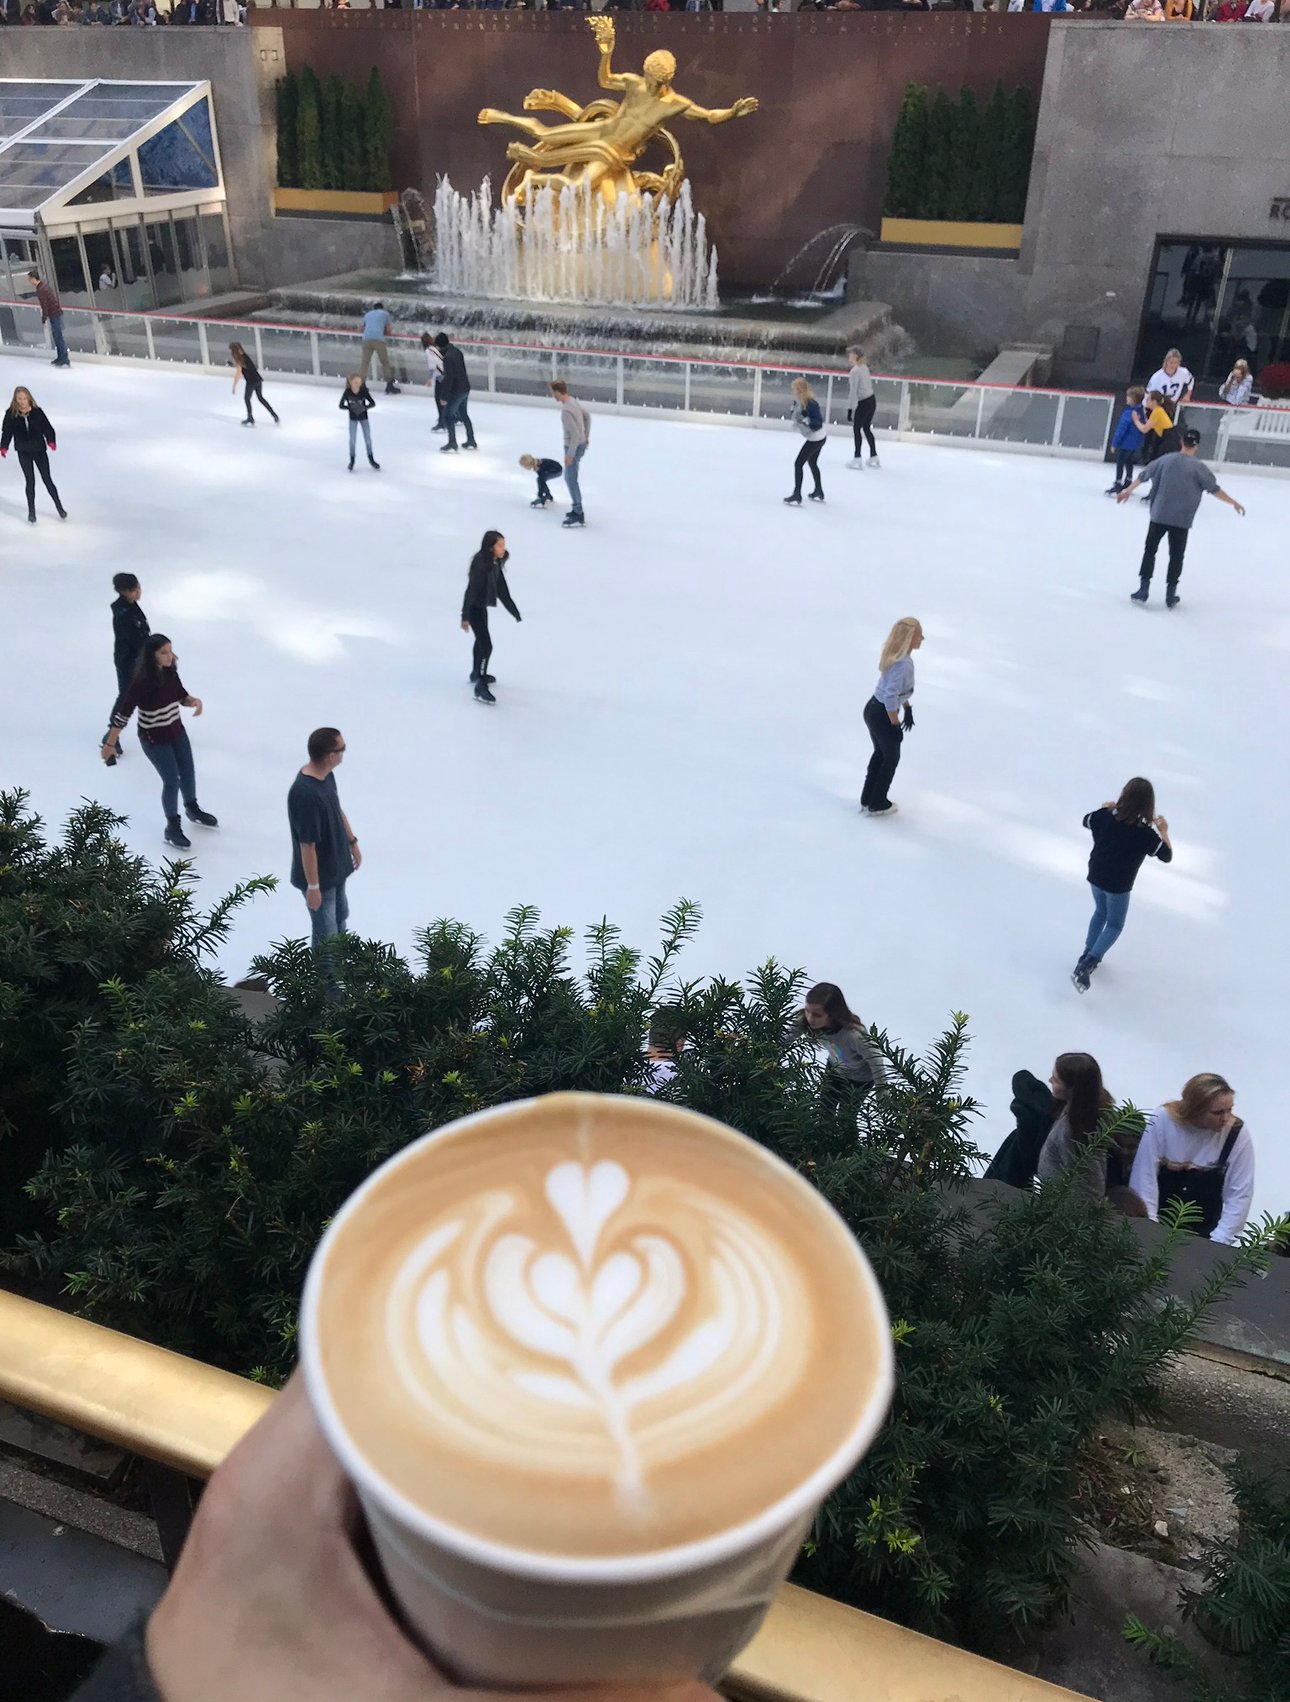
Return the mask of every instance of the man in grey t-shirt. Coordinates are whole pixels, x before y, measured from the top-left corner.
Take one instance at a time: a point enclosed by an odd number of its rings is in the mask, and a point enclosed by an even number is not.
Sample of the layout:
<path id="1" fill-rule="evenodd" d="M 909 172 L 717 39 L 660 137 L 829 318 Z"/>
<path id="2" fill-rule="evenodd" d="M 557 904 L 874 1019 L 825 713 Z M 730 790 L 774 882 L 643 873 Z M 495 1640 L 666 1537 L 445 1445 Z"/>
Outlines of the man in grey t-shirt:
<path id="1" fill-rule="evenodd" d="M 1160 541 L 1167 535 L 1169 551 L 1166 588 L 1166 606 L 1173 609 L 1180 600 L 1177 591 L 1189 532 L 1204 493 L 1212 494 L 1243 516 L 1246 509 L 1221 489 L 1211 469 L 1197 455 L 1201 435 L 1193 428 L 1183 433 L 1181 450 L 1157 458 L 1116 499 L 1123 504 L 1144 482 L 1151 486 L 1149 527 L 1140 567 L 1140 583 L 1131 600 L 1146 605 Z"/>

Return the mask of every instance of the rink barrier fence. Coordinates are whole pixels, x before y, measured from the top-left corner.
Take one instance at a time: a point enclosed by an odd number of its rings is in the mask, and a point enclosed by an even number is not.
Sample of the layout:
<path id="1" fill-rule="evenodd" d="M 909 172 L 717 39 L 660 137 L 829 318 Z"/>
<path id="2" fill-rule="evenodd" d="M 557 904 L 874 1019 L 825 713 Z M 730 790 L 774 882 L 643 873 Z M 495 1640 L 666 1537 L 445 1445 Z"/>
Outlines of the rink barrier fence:
<path id="1" fill-rule="evenodd" d="M 561 376 L 580 399 L 603 410 L 649 416 L 665 413 L 696 420 L 780 428 L 790 419 L 792 378 L 804 376 L 816 387 L 830 433 L 848 437 L 846 369 L 783 361 L 757 362 L 541 346 L 461 335 L 453 338 L 470 359 L 474 394 L 520 403 L 548 403 L 550 379 Z M 878 403 L 873 428 L 887 438 L 1102 460 L 1122 402 L 1107 393 L 874 375 Z M 64 306 L 63 329 L 70 353 L 84 359 L 226 371 L 228 341 L 246 344 L 265 377 L 306 382 L 339 382 L 361 362 L 362 334 L 337 328 Z M 1187 415 L 1205 434 L 1205 459 L 1257 471 L 1290 471 L 1290 411 L 1188 404 Z M 25 354 L 51 346 L 35 303 L 0 300 L 0 351 Z M 399 381 L 423 387 L 424 357 L 414 334 L 388 338 Z"/>
<path id="2" fill-rule="evenodd" d="M 271 1388 L 11 1293 L 0 1291 L 0 1398 L 111 1443 L 186 1477 L 207 1478 L 275 1399 Z M 740 1655 L 721 1687 L 732 1702 L 855 1702 L 867 1697 L 893 1702 L 1082 1702 L 1073 1692 L 797 1587 L 783 1586 L 758 1636 Z M 183 1529 L 171 1529 L 170 1560 L 182 1544 Z"/>

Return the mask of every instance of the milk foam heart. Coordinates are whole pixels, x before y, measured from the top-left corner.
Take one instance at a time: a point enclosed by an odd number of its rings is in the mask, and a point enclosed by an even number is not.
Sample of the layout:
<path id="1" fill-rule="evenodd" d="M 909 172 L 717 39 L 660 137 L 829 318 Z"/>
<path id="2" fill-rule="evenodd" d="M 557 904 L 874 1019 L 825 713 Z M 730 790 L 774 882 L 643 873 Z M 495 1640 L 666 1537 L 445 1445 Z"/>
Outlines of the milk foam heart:
<path id="1" fill-rule="evenodd" d="M 315 1321 L 328 1392 L 352 1442 L 400 1495 L 435 1519 L 486 1541 L 561 1556 L 630 1554 L 690 1543 L 738 1525 L 792 1490 L 841 1444 L 872 1392 L 883 1356 L 872 1311 L 857 1293 L 855 1243 L 817 1194 L 750 1143 L 706 1119 L 628 1099 L 555 1094 L 443 1132 L 379 1172 L 338 1219 L 320 1260 Z"/>

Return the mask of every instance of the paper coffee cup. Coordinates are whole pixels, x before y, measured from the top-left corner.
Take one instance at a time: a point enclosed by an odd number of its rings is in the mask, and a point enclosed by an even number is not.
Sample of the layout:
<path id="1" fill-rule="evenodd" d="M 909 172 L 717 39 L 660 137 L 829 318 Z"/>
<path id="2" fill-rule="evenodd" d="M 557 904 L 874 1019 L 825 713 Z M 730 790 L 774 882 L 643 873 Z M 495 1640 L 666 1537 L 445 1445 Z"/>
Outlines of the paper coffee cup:
<path id="1" fill-rule="evenodd" d="M 423 1137 L 379 1168 L 342 1207 L 319 1244 L 306 1281 L 300 1325 L 302 1364 L 311 1401 L 325 1436 L 359 1493 L 388 1582 L 408 1625 L 452 1676 L 469 1683 L 517 1688 L 718 1678 L 756 1631 L 824 1496 L 853 1468 L 885 1418 L 894 1379 L 889 1323 L 875 1276 L 848 1229 L 815 1189 L 761 1147 L 714 1120 L 648 1099 L 563 1093 L 483 1111 Z"/>

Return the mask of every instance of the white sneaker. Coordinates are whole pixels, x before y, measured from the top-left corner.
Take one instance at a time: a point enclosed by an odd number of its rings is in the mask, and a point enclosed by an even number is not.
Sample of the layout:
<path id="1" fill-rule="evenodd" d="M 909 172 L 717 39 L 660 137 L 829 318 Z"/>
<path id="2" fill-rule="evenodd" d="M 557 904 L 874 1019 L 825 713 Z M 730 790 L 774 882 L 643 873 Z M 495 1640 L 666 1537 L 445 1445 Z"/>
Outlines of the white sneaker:
<path id="1" fill-rule="evenodd" d="M 846 463 L 848 469 L 855 470 L 863 470 L 864 462 L 859 458 L 853 458 Z"/>

